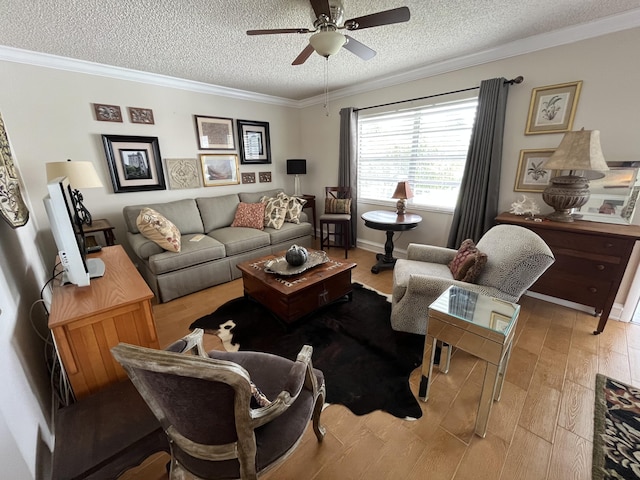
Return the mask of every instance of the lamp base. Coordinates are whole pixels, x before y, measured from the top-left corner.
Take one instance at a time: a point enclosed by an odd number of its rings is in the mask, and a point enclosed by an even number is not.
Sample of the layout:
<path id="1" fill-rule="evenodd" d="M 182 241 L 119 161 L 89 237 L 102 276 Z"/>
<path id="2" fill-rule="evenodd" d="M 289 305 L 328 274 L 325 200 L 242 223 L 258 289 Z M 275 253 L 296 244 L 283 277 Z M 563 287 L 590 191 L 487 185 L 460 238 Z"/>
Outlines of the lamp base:
<path id="1" fill-rule="evenodd" d="M 301 192 L 299 175 L 297 174 L 295 175 L 294 184 L 294 196 L 296 197 L 300 197 L 302 196 Z"/>
<path id="2" fill-rule="evenodd" d="M 398 199 L 396 206 L 396 211 L 397 215 L 404 215 L 406 211 L 407 200 L 405 199 Z"/>
<path id="3" fill-rule="evenodd" d="M 571 213 L 574 208 L 579 208 L 586 204 L 590 197 L 588 180 L 584 177 L 572 175 L 557 176 L 551 180 L 551 184 L 544 191 L 542 196 L 545 203 L 554 208 L 554 212 L 547 215 L 548 220 L 567 223 L 575 221 L 576 216 Z"/>

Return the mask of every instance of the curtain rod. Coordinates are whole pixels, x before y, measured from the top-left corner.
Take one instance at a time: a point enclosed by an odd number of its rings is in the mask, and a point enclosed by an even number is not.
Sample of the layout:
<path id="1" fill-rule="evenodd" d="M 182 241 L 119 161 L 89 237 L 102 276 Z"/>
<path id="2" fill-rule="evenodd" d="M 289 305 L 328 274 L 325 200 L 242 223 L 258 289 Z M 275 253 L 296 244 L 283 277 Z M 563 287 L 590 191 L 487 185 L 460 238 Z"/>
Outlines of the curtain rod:
<path id="1" fill-rule="evenodd" d="M 369 109 L 388 106 L 403 103 L 431 98 L 463 92 L 468 91 L 475 90 L 481 88 L 478 86 L 463 89 L 431 95 L 415 98 L 404 100 L 397 101 L 384 104 L 376 105 L 360 108 L 354 108 L 355 112 Z M 510 80 L 505 80 L 504 84 L 505 83 L 509 83 L 510 85 L 523 83 L 524 79 L 523 75 L 515 78 Z"/>

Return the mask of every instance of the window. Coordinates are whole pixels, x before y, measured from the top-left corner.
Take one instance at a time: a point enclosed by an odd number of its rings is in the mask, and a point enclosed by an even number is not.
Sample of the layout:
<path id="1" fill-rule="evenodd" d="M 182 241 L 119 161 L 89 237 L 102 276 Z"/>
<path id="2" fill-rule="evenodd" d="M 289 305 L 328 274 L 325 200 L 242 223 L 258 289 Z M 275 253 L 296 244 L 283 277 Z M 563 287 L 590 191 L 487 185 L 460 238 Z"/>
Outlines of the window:
<path id="1" fill-rule="evenodd" d="M 358 198 L 362 199 L 390 201 L 398 181 L 408 179 L 414 195 L 409 204 L 448 210 L 454 210 L 464 169 L 477 106 L 477 98 L 460 101 L 398 111 L 366 115 L 360 114 L 358 121 Z"/>

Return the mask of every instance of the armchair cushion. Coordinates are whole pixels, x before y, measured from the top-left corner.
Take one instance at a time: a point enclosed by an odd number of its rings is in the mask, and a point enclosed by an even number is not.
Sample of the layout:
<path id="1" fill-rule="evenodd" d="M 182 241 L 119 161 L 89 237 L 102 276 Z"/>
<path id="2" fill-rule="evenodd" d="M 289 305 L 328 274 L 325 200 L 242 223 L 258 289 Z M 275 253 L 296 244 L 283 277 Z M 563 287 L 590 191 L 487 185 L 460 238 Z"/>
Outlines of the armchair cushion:
<path id="1" fill-rule="evenodd" d="M 455 280 L 466 282 L 473 283 L 487 261 L 487 255 L 479 251 L 472 239 L 465 239 L 462 243 L 455 257 L 448 265 Z"/>
<path id="2" fill-rule="evenodd" d="M 350 214 L 351 206 L 351 199 L 325 198 L 325 214 Z"/>

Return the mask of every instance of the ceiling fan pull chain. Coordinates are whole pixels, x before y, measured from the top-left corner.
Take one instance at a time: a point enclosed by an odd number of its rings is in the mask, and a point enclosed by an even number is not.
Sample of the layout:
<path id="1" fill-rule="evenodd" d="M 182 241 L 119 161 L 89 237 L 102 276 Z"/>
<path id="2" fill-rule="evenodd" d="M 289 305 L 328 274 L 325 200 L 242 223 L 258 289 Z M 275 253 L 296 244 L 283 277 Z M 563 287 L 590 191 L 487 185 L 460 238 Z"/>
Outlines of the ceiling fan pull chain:
<path id="1" fill-rule="evenodd" d="M 329 56 L 325 57 L 324 78 L 324 94 L 325 98 L 324 107 L 326 116 L 329 116 Z"/>

